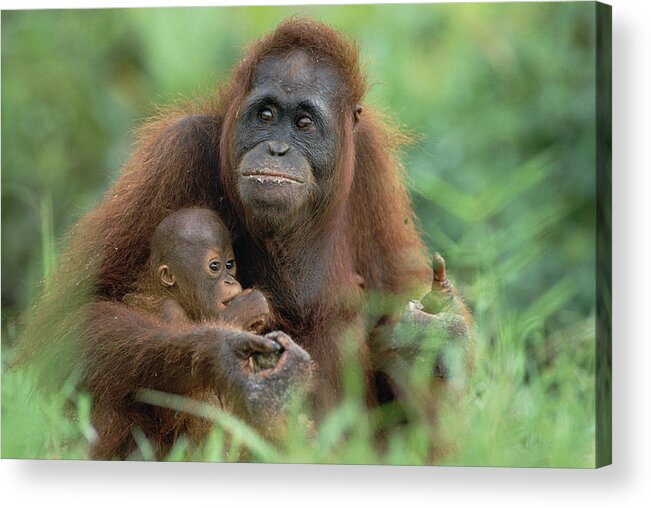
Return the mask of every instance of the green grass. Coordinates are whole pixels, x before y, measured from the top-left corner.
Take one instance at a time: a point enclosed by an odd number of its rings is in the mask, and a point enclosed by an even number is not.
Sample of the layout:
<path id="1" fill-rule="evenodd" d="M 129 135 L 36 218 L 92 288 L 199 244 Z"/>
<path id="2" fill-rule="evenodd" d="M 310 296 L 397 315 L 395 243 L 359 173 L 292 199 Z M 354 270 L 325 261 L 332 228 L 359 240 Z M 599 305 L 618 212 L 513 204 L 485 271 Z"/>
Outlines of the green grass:
<path id="1" fill-rule="evenodd" d="M 439 409 L 442 423 L 441 442 L 452 449 L 439 463 L 453 465 L 551 467 L 593 467 L 595 443 L 594 414 L 594 385 L 591 372 L 573 358 L 561 360 L 554 369 L 528 382 L 523 381 L 527 361 L 525 356 L 505 348 L 489 348 L 481 336 L 477 374 L 470 381 L 470 389 L 445 402 Z M 292 439 L 279 445 L 266 442 L 251 429 L 231 415 L 206 406 L 192 407 L 191 412 L 215 421 L 215 429 L 203 449 L 187 451 L 185 441 L 181 440 L 168 456 L 167 460 L 201 460 L 223 462 L 242 460 L 241 450 L 247 450 L 246 460 L 260 462 L 361 464 L 374 463 L 397 464 L 429 464 L 430 447 L 440 445 L 429 440 L 431 428 L 419 421 L 394 429 L 390 435 L 386 447 L 379 451 L 373 433 L 380 415 L 366 410 L 357 397 L 349 396 L 322 421 L 315 437 L 309 435 L 298 419 L 288 433 Z M 57 396 L 47 399 L 33 391 L 29 371 L 21 370 L 4 374 L 2 388 L 2 458 L 49 458 L 76 459 L 85 457 L 95 432 L 89 422 L 89 412 L 92 402 L 87 394 L 77 392 L 71 384 Z M 594 337 L 590 321 L 586 320 L 573 337 L 591 349 Z M 156 404 L 179 409 L 188 409 L 178 397 L 168 396 L 151 399 Z M 142 437 L 138 440 L 143 460 L 152 457 L 147 442 Z M 71 399 L 77 409 L 72 412 L 68 406 Z M 508 340 L 508 330 L 499 339 Z M 496 322 L 507 328 L 508 322 Z"/>

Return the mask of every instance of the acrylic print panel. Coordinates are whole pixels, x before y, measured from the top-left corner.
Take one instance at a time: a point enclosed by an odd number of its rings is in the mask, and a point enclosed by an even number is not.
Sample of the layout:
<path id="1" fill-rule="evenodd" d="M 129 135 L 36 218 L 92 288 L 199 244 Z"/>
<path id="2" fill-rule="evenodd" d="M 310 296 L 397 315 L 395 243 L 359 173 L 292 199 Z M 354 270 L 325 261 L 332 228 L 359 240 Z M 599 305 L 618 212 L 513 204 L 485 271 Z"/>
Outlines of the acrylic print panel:
<path id="1" fill-rule="evenodd" d="M 610 463 L 610 7 L 590 2 L 26 11 L 5 11 L 2 16 L 2 458 L 171 460 L 592 468 Z"/>

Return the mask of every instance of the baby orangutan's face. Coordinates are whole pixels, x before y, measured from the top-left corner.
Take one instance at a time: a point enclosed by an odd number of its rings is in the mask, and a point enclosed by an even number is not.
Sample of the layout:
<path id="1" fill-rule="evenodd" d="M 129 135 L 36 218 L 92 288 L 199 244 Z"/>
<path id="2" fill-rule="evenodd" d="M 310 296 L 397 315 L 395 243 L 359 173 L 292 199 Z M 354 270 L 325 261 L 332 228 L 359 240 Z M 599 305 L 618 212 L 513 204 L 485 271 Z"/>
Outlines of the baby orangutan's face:
<path id="1" fill-rule="evenodd" d="M 190 220 L 180 222 L 181 232 L 176 231 L 167 250 L 166 263 L 158 267 L 157 273 L 161 283 L 172 291 L 177 302 L 181 305 L 192 320 L 217 319 L 232 300 L 243 291 L 236 277 L 236 266 L 229 234 L 211 215 L 203 215 L 198 221 L 196 215 Z"/>
<path id="2" fill-rule="evenodd" d="M 229 242 L 224 248 L 216 245 L 207 248 L 201 261 L 201 266 L 202 270 L 195 270 L 197 276 L 194 281 L 197 286 L 202 285 L 206 288 L 202 291 L 207 298 L 207 302 L 209 307 L 219 313 L 224 310 L 234 297 L 242 292 L 241 286 L 236 279 L 236 264 L 233 253 L 232 247 Z"/>

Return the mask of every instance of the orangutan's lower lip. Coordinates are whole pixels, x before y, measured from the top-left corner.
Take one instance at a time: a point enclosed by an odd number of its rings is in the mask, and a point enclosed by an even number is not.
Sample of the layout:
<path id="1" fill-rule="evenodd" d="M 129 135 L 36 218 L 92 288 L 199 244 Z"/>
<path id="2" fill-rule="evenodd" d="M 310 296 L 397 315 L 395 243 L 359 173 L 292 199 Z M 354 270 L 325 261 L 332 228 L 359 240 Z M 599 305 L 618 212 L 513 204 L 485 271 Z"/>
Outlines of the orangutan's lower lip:
<path id="1" fill-rule="evenodd" d="M 270 172 L 260 173 L 256 173 L 248 172 L 243 174 L 243 178 L 244 177 L 250 180 L 254 180 L 261 184 L 274 184 L 281 185 L 285 183 L 294 184 L 303 184 L 304 182 L 292 176 L 282 173 Z"/>
<path id="2" fill-rule="evenodd" d="M 234 300 L 235 296 L 232 297 L 227 299 L 221 302 L 221 305 L 224 307 L 226 307 Z"/>

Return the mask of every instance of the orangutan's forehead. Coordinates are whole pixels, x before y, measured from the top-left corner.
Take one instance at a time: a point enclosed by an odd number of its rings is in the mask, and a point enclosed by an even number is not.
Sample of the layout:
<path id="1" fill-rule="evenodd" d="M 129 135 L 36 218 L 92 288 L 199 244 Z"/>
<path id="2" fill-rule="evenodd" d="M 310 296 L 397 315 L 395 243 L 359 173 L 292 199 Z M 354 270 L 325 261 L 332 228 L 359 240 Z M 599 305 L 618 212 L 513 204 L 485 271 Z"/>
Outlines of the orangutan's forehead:
<path id="1" fill-rule="evenodd" d="M 231 241 L 228 230 L 214 212 L 206 209 L 182 209 L 166 217 L 155 230 L 152 241 L 152 249 L 156 252 L 161 253 L 184 252 L 190 249 L 203 249 L 211 247 L 224 248 L 230 245 Z"/>
<path id="2" fill-rule="evenodd" d="M 175 230 L 175 239 L 181 243 L 186 243 L 198 247 L 204 247 L 213 246 L 224 247 L 230 243 L 230 238 L 226 229 L 222 227 L 220 223 L 208 217 L 186 217 L 182 222 L 178 223 L 178 226 Z"/>
<path id="3" fill-rule="evenodd" d="M 221 236 L 219 231 L 212 228 L 190 228 L 177 231 L 174 240 L 181 245 L 186 245 L 190 247 L 210 247 L 215 246 L 220 248 L 228 243 L 228 239 Z"/>
<path id="4" fill-rule="evenodd" d="M 284 93 L 304 92 L 308 90 L 325 93 L 331 96 L 341 87 L 342 81 L 338 71 L 324 62 L 314 62 L 305 51 L 295 50 L 283 55 L 266 57 L 257 67 L 254 79 L 253 88 L 281 88 Z"/>

